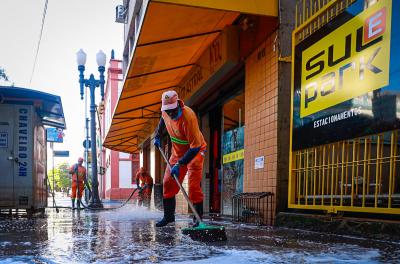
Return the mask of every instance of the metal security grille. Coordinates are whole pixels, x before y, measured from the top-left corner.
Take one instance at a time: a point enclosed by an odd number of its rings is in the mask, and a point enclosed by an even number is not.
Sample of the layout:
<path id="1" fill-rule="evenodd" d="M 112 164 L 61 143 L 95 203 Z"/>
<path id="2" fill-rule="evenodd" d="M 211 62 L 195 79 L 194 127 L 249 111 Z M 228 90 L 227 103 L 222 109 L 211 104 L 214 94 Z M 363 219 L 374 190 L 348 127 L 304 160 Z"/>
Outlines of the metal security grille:
<path id="1" fill-rule="evenodd" d="M 330 144 L 299 151 L 293 153 L 292 173 L 295 195 L 295 199 L 291 201 L 300 208 L 321 209 L 331 212 L 348 211 L 400 214 L 400 163 L 398 146 L 399 140 L 398 131 L 391 132 Z"/>
<path id="2" fill-rule="evenodd" d="M 269 192 L 256 192 L 254 193 L 242 193 L 234 195 L 232 199 L 232 211 L 233 221 L 236 222 L 251 223 L 259 225 L 273 225 L 272 205 L 272 201 L 273 193 Z"/>
<path id="3" fill-rule="evenodd" d="M 357 0 L 297 0 L 296 4 L 295 31 L 295 44 L 300 42 L 309 36 L 341 13 L 349 6 Z"/>
<path id="4" fill-rule="evenodd" d="M 291 152 L 291 160 L 289 182 L 289 208 L 324 210 L 330 212 L 345 211 L 375 213 L 400 214 L 400 163 L 398 146 L 400 142 L 398 130 L 374 135 Z M 297 0 L 296 5 L 295 29 L 293 33 L 293 47 L 302 41 L 340 14 L 357 0 Z M 377 1 L 371 0 L 364 0 L 365 7 Z"/>

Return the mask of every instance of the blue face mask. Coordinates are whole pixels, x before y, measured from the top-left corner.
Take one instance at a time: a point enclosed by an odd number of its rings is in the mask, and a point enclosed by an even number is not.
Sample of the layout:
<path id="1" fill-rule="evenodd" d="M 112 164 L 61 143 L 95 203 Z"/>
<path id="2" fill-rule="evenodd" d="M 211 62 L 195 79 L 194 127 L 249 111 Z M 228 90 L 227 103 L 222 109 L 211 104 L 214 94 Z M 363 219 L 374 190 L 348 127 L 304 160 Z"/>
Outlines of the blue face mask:
<path id="1" fill-rule="evenodd" d="M 178 107 L 178 112 L 175 118 L 172 119 L 175 120 L 176 120 L 180 118 L 182 114 L 182 110 L 181 107 Z"/>
<path id="2" fill-rule="evenodd" d="M 182 114 L 182 110 L 180 106 L 178 106 L 178 108 L 171 110 L 167 110 L 166 112 L 168 115 L 172 120 L 176 120 L 180 118 Z"/>

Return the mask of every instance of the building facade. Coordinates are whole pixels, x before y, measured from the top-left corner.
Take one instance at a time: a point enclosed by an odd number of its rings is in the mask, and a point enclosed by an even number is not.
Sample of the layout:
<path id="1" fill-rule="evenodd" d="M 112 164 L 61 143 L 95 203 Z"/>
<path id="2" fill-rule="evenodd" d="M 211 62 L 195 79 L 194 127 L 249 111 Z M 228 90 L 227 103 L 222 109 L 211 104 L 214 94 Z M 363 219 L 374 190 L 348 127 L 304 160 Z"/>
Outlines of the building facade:
<path id="1" fill-rule="evenodd" d="M 153 144 L 153 132 L 160 118 L 161 94 L 167 90 L 176 90 L 182 100 L 196 112 L 200 126 L 208 145 L 205 159 L 202 186 L 205 195 L 204 206 L 207 213 L 228 216 L 252 214 L 263 219 L 263 223 L 273 224 L 277 212 L 300 210 L 319 210 L 332 213 L 341 211 L 396 214 L 398 173 L 396 155 L 398 138 L 396 130 L 397 114 L 396 79 L 389 76 L 375 80 L 372 75 L 398 68 L 395 60 L 385 61 L 379 56 L 390 58 L 395 51 L 390 46 L 391 19 L 393 1 L 336 0 L 326 1 L 308 0 L 296 1 L 238 1 L 145 0 L 141 1 L 123 1 L 125 36 L 123 72 L 124 80 L 121 96 L 113 114 L 111 129 L 105 138 L 104 145 L 108 148 L 129 153 L 140 153 L 140 164 L 148 168 L 155 181 L 154 205 L 159 208 L 162 197 L 162 181 L 165 165 Z M 267 209 L 255 209 L 254 204 L 238 205 L 234 200 L 240 197 L 269 197 L 259 202 L 267 205 Z M 349 74 L 354 77 L 370 80 L 361 89 L 357 83 L 349 83 L 357 92 L 340 90 Z M 354 32 L 345 31 L 343 43 L 338 43 L 329 34 L 347 21 Z M 187 213 L 189 209 L 182 196 L 178 194 L 178 212 Z M 382 40 L 382 47 L 360 57 L 356 55 Z M 165 154 L 170 155 L 171 142 L 165 133 L 162 140 Z M 344 119 L 348 122 L 337 122 L 339 127 L 325 126 L 331 118 L 335 122 Z M 377 91 L 387 84 L 388 80 L 395 84 L 382 92 Z M 340 64 L 337 72 L 328 72 L 328 67 Z M 310 83 L 313 78 L 323 78 Z M 359 63 L 351 63 L 351 57 Z M 357 115 L 365 119 L 353 119 Z M 302 83 L 310 85 L 303 89 Z"/>
<path id="2" fill-rule="evenodd" d="M 99 149 L 100 150 L 98 159 L 101 167 L 100 192 L 101 198 L 115 200 L 123 200 L 128 198 L 136 186 L 134 177 L 139 167 L 139 155 L 120 152 L 104 148 L 100 145 Z M 101 113 L 100 137 L 103 141 L 110 128 L 112 113 L 116 106 L 122 87 L 122 61 L 114 58 L 113 51 L 109 64 L 107 77 L 107 81 L 105 87 L 104 103 Z"/>
<path id="3" fill-rule="evenodd" d="M 333 213 L 344 212 L 371 214 L 384 218 L 400 214 L 400 198 L 398 162 L 397 158 L 399 110 L 399 93 L 400 85 L 397 72 L 399 68 L 398 38 L 394 37 L 399 29 L 399 23 L 395 20 L 400 9 L 398 1 L 384 0 L 355 0 L 346 2 L 334 1 L 315 10 L 317 1 L 299 1 L 296 25 L 296 29 L 293 34 L 293 75 L 291 149 L 289 188 L 289 207 L 294 209 L 317 210 Z"/>
<path id="4" fill-rule="evenodd" d="M 125 21 L 124 82 L 119 103 L 114 113 L 111 128 L 114 132 L 108 133 L 103 144 L 108 148 L 139 154 L 141 165 L 148 168 L 155 181 L 154 194 L 154 205 L 159 208 L 162 198 L 162 181 L 165 165 L 153 144 L 152 135 L 160 117 L 161 93 L 169 89 L 175 89 L 183 101 L 197 113 L 200 127 L 208 144 L 205 160 L 202 187 L 205 194 L 204 207 L 207 213 L 229 216 L 233 214 L 234 206 L 232 202 L 233 196 L 240 193 L 268 193 L 268 211 L 261 212 L 270 225 L 275 215 L 277 206 L 278 188 L 287 189 L 287 180 L 278 181 L 278 158 L 280 151 L 285 151 L 288 160 L 288 150 L 281 150 L 278 134 L 279 73 L 281 65 L 288 64 L 283 58 L 290 49 L 282 50 L 280 43 L 291 40 L 279 38 L 285 32 L 290 36 L 291 24 L 279 25 L 279 16 L 294 16 L 294 9 L 282 1 L 281 5 L 287 5 L 284 11 L 278 12 L 278 0 L 266 5 L 257 0 L 249 6 L 242 1 L 213 3 L 176 1 L 123 1 L 127 16 Z M 188 213 L 188 207 L 182 195 L 178 194 L 177 212 Z M 164 133 L 162 141 L 166 155 L 170 154 L 171 145 L 168 135 Z M 286 207 L 287 196 L 279 200 L 280 206 Z M 286 69 L 286 79 L 290 77 L 290 65 Z M 289 127 L 289 112 L 286 108 L 287 127 Z M 290 97 L 286 97 L 286 105 L 290 108 Z M 285 92 L 290 95 L 290 84 Z M 120 137 L 119 141 L 109 140 Z M 183 184 L 187 188 L 187 178 Z M 287 178 L 287 170 L 283 172 Z"/>

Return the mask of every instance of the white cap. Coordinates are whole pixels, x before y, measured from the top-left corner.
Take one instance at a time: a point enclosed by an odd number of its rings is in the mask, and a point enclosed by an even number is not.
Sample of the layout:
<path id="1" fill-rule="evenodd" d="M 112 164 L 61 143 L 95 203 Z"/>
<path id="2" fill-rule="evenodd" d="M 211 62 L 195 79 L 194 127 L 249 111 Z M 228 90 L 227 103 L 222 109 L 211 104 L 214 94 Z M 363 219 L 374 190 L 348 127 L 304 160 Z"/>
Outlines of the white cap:
<path id="1" fill-rule="evenodd" d="M 162 95 L 162 104 L 161 111 L 169 110 L 177 108 L 178 104 L 178 95 L 175 91 L 171 90 L 171 91 L 164 92 Z"/>

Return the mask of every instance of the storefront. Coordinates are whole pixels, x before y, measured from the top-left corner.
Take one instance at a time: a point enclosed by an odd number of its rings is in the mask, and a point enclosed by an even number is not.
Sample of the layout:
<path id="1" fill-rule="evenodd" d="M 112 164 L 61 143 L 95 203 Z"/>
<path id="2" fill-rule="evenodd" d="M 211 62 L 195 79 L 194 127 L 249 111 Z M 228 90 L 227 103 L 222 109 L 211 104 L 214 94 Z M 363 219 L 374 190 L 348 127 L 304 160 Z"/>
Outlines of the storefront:
<path id="1" fill-rule="evenodd" d="M 243 192 L 244 156 L 244 128 L 245 120 L 244 69 L 240 67 L 234 77 L 230 77 L 228 81 L 221 86 L 214 87 L 214 92 L 210 89 L 211 93 L 216 93 L 216 96 L 207 96 L 207 99 L 201 100 L 199 104 L 195 105 L 200 121 L 201 129 L 208 144 L 208 151 L 206 152 L 205 171 L 203 179 L 203 190 L 206 195 L 205 203 L 206 211 L 213 214 L 232 215 L 231 201 L 234 194 Z M 237 156 L 240 151 L 241 156 Z"/>
<path id="2" fill-rule="evenodd" d="M 400 68 L 399 55 L 399 23 L 395 20 L 400 13 L 400 2 L 390 0 L 370 1 L 358 0 L 352 1 L 344 6 L 338 1 L 327 6 L 299 26 L 294 33 L 294 74 L 292 100 L 291 160 L 289 194 L 289 207 L 294 208 L 321 210 L 334 213 L 344 211 L 380 214 L 400 214 L 399 164 L 397 151 L 399 143 L 398 131 L 399 125 L 399 94 L 400 84 L 398 74 Z M 310 28 L 313 23 L 320 25 L 319 30 Z M 336 14 L 330 17 L 326 14 Z"/>
<path id="3" fill-rule="evenodd" d="M 278 189 L 288 189 L 279 185 L 278 176 L 278 152 L 280 144 L 284 145 L 278 138 L 278 63 L 282 54 L 280 34 L 278 30 L 278 1 L 272 1 L 266 6 L 264 1 L 253 0 L 248 2 L 242 1 L 203 1 L 144 1 L 141 12 L 145 14 L 140 24 L 140 33 L 135 41 L 135 47 L 124 80 L 124 86 L 113 116 L 112 125 L 103 145 L 109 148 L 132 153 L 141 152 L 141 163 L 150 164 L 150 172 L 155 179 L 155 189 L 162 188 L 162 178 L 165 166 L 152 143 L 152 135 L 160 117 L 161 94 L 165 91 L 172 89 L 177 91 L 181 99 L 197 113 L 201 129 L 208 145 L 204 166 L 202 186 L 205 195 L 204 206 L 206 212 L 228 216 L 232 215 L 232 195 L 244 192 L 269 192 L 278 195 Z M 187 213 L 188 207 L 179 193 L 178 198 L 177 211 Z M 170 142 L 168 136 L 163 134 L 164 153 L 170 155 Z M 275 198 L 267 214 L 274 215 L 276 211 L 276 202 Z M 293 11 L 290 1 L 281 1 L 286 10 Z M 154 201 L 159 201 L 161 197 L 155 197 Z M 187 188 L 187 179 L 183 185 Z M 287 63 L 283 58 L 281 63 Z M 284 109 L 289 118 L 289 112 Z M 287 86 L 288 93 L 291 86 Z"/>

